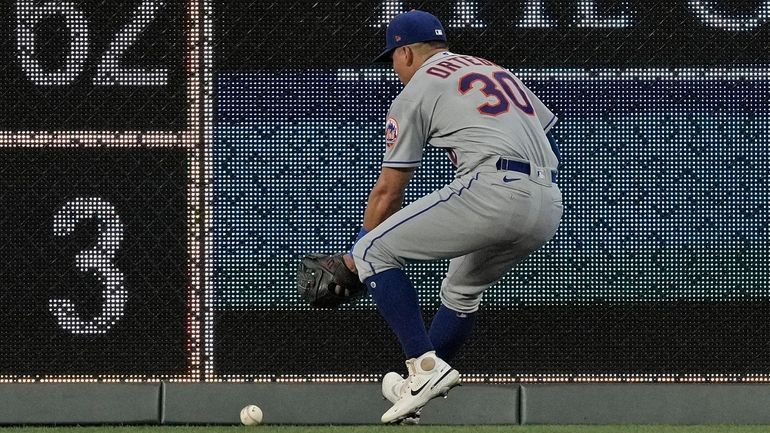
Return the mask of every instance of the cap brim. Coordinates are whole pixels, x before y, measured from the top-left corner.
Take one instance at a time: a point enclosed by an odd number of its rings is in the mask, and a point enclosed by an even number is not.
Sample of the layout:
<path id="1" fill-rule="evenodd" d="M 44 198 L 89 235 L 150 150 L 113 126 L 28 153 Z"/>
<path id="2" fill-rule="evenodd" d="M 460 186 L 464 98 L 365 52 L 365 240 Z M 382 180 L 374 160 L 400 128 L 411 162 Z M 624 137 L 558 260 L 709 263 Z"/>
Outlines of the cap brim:
<path id="1" fill-rule="evenodd" d="M 373 59 L 372 63 L 391 63 L 392 61 L 392 54 L 395 49 L 396 48 L 389 48 L 391 49 L 387 49 L 374 59 Z"/>

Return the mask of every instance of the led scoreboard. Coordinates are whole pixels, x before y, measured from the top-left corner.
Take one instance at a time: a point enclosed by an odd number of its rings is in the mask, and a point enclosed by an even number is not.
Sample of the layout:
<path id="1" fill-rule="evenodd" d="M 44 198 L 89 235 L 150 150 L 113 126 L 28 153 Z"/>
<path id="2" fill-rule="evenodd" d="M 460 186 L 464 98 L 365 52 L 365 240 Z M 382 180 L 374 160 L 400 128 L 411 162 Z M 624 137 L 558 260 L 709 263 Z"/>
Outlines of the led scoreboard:
<path id="1" fill-rule="evenodd" d="M 769 156 L 770 140 L 770 0 L 475 0 L 228 1 L 221 0 L 0 0 L 2 71 L 0 75 L 0 381 L 371 381 L 404 364 L 397 342 L 369 299 L 331 311 L 310 309 L 294 288 L 297 259 L 306 253 L 346 251 L 360 226 L 369 191 L 380 171 L 387 109 L 403 87 L 389 66 L 370 64 L 383 47 L 386 25 L 393 16 L 414 7 L 432 12 L 445 23 L 451 51 L 484 57 L 515 72 L 561 119 L 553 129 L 562 151 L 559 181 L 566 211 L 555 238 L 485 293 L 474 336 L 454 364 L 468 381 L 770 381 Z M 445 184 L 454 175 L 445 155 L 429 147 L 405 198 L 408 203 Z M 407 264 L 428 321 L 437 308 L 446 261 Z"/>
<path id="2" fill-rule="evenodd" d="M 0 76 L 0 171 L 3 180 L 0 201 L 0 356 L 0 380 L 144 380 L 200 378 L 202 345 L 201 327 L 204 240 L 205 168 L 208 116 L 207 3 L 195 0 L 139 0 L 121 1 L 85 0 L 3 0 L 0 7 L 3 18 L 3 72 Z"/>
<path id="3" fill-rule="evenodd" d="M 768 281 L 768 178 L 770 59 L 770 2 L 718 0 L 521 0 L 431 1 L 383 0 L 336 2 L 291 0 L 278 2 L 217 2 L 215 30 L 232 42 L 217 44 L 217 119 L 213 149 L 214 185 L 214 364 L 217 377 L 252 380 L 374 380 L 403 365 L 401 349 L 369 299 L 333 312 L 309 310 L 294 291 L 294 264 L 302 253 L 346 251 L 359 227 L 369 191 L 379 173 L 384 147 L 384 123 L 389 105 L 403 87 L 390 67 L 370 64 L 383 47 L 386 24 L 396 14 L 415 8 L 431 11 L 444 22 L 451 51 L 486 58 L 515 72 L 561 119 L 553 129 L 562 150 L 559 184 L 564 196 L 565 213 L 555 238 L 485 293 L 473 338 L 453 364 L 467 380 L 492 381 L 639 381 L 770 380 L 770 285 Z M 447 183 L 454 174 L 444 153 L 426 146 L 425 158 L 406 194 L 407 203 Z M 437 308 L 446 262 L 409 263 L 407 271 L 417 289 L 428 324 Z"/>

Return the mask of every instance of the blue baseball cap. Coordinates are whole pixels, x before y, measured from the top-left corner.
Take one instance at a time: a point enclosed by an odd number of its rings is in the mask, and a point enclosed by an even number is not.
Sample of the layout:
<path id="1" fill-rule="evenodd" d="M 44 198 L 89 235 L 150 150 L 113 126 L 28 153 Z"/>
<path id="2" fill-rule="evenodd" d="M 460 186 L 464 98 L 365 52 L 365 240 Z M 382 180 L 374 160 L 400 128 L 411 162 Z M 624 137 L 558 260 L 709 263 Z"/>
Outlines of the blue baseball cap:
<path id="1" fill-rule="evenodd" d="M 372 61 L 375 63 L 385 63 L 391 61 L 392 52 L 397 48 L 414 43 L 432 41 L 446 41 L 446 33 L 439 19 L 430 13 L 418 10 L 413 10 L 397 15 L 389 24 L 386 33 L 386 47 L 384 51 Z"/>

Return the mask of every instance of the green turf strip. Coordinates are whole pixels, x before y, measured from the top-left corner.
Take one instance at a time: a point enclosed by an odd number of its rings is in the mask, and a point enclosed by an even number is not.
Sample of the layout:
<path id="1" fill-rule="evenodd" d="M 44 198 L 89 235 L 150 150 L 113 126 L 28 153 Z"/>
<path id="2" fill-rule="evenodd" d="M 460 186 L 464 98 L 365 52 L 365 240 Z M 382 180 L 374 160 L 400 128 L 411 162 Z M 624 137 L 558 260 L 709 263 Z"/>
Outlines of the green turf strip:
<path id="1" fill-rule="evenodd" d="M 221 426 L 137 426 L 115 427 L 111 426 L 93 427 L 1 427 L 0 433 L 156 433 L 315 433 L 394 433 L 403 432 L 426 433 L 501 433 L 505 432 L 518 433 L 761 433 L 770 432 L 770 426 L 750 425 L 735 426 L 731 425 L 703 426 L 634 425 L 576 426 L 561 425 L 557 426 L 378 426 L 274 426 L 264 425 L 251 427 Z"/>

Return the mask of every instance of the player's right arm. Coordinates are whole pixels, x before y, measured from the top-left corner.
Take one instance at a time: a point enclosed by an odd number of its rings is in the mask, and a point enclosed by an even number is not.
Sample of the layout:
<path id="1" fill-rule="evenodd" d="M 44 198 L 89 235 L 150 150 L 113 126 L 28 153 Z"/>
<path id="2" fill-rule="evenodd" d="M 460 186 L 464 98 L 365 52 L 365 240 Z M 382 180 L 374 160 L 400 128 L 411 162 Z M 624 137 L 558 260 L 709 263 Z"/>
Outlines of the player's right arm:
<path id="1" fill-rule="evenodd" d="M 403 202 L 406 188 L 411 179 L 416 167 L 397 168 L 387 167 L 383 167 L 378 179 L 370 193 L 359 238 L 367 232 L 372 230 L 389 217 L 401 209 Z M 357 272 L 354 261 L 350 254 L 344 254 L 343 259 L 347 267 L 353 272 Z"/>
<path id="2" fill-rule="evenodd" d="M 383 167 L 380 175 L 369 196 L 367 207 L 364 214 L 364 218 L 363 227 L 369 232 L 389 217 L 401 209 L 403 203 L 406 188 L 415 170 L 415 167 L 398 168 L 388 167 Z"/>
<path id="3" fill-rule="evenodd" d="M 375 228 L 386 219 L 401 209 L 404 199 L 405 190 L 415 170 L 421 163 L 424 146 L 426 142 L 427 121 L 421 111 L 421 99 L 416 96 L 407 99 L 402 92 L 391 105 L 386 123 L 386 148 L 383 160 L 381 173 L 369 196 L 368 204 L 364 216 L 363 228 L 368 231 Z"/>
<path id="4" fill-rule="evenodd" d="M 403 93 L 392 103 L 386 123 L 386 148 L 380 175 L 370 193 L 361 230 L 357 237 L 356 242 L 367 233 L 375 228 L 402 207 L 406 188 L 415 170 L 421 163 L 424 146 L 426 142 L 427 121 L 421 113 L 421 104 L 403 97 Z M 352 258 L 347 254 L 344 258 L 347 265 L 353 272 L 355 269 Z"/>

